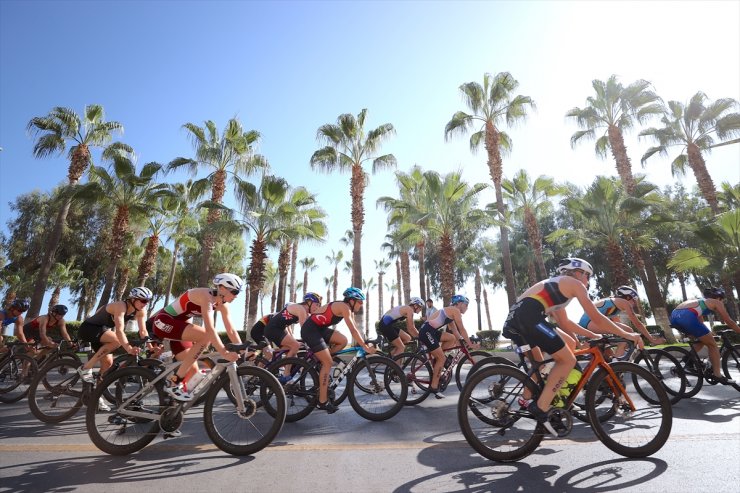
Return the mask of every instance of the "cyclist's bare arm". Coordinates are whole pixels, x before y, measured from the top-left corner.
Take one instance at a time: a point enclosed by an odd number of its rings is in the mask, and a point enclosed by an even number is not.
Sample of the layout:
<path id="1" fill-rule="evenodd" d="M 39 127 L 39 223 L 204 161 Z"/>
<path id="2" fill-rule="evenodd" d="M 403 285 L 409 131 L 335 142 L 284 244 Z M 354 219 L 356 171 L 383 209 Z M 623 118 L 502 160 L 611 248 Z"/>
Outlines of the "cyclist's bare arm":
<path id="1" fill-rule="evenodd" d="M 419 333 L 415 326 L 414 321 L 414 311 L 410 306 L 406 306 L 400 309 L 400 314 L 406 316 L 406 332 L 413 336 L 418 338 Z"/>
<path id="2" fill-rule="evenodd" d="M 705 302 L 709 308 L 719 315 L 720 318 L 731 328 L 736 332 L 740 333 L 740 328 L 736 322 L 730 317 L 722 301 L 713 299 L 706 299 Z"/>
<path id="3" fill-rule="evenodd" d="M 232 343 L 237 344 L 241 344 L 242 342 L 237 330 L 234 327 L 230 318 L 228 305 L 221 305 L 216 308 L 222 314 L 222 318 L 227 335 Z"/>

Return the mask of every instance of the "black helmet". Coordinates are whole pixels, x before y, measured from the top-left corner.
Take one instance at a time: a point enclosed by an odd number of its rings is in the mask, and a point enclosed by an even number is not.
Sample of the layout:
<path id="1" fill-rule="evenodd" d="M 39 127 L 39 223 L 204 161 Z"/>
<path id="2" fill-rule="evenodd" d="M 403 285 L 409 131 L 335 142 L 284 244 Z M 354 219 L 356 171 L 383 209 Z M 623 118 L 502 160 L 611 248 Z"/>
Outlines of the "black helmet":
<path id="1" fill-rule="evenodd" d="M 64 305 L 58 304 L 53 307 L 50 311 L 57 314 L 64 316 L 68 312 L 68 308 Z"/>
<path id="2" fill-rule="evenodd" d="M 10 308 L 15 308 L 21 311 L 22 312 L 24 312 L 28 310 L 30 306 L 30 300 L 27 298 L 15 298 L 10 304 Z"/>
<path id="3" fill-rule="evenodd" d="M 721 287 L 708 287 L 704 289 L 703 294 L 705 298 L 724 299 L 726 295 L 725 290 Z"/>

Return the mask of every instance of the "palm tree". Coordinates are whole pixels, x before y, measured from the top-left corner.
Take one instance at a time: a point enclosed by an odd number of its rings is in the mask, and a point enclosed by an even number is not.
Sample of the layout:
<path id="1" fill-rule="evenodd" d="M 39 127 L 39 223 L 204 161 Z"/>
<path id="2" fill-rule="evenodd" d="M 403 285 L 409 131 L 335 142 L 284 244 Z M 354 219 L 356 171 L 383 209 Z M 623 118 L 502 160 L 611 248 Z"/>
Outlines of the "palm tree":
<path id="1" fill-rule="evenodd" d="M 513 215 L 521 217 L 527 232 L 528 239 L 536 260 L 536 266 L 539 270 L 539 279 L 547 278 L 547 271 L 545 267 L 543 254 L 542 237 L 538 224 L 539 217 L 552 211 L 552 203 L 549 199 L 565 192 L 565 187 L 556 186 L 552 178 L 540 176 L 532 183 L 525 169 L 521 169 L 512 180 L 505 180 L 502 184 L 504 195 L 512 205 Z"/>
<path id="2" fill-rule="evenodd" d="M 73 110 L 65 107 L 54 107 L 48 115 L 31 119 L 26 128 L 36 139 L 33 151 L 34 157 L 40 158 L 63 153 L 70 143 L 68 175 L 69 186 L 77 185 L 84 172 L 92 162 L 90 149 L 94 147 L 103 147 L 111 142 L 113 133 L 123 133 L 123 125 L 117 121 L 106 122 L 103 107 L 99 105 L 87 105 L 82 118 Z M 73 197 L 67 195 L 58 212 L 52 232 L 36 280 L 27 316 L 30 320 L 39 314 L 50 271 L 54 262 L 55 255 L 60 243 Z M 110 155 L 121 150 L 130 150 L 129 146 L 119 143 L 106 146 L 105 155 Z"/>
<path id="3" fill-rule="evenodd" d="M 132 267 L 141 262 L 144 252 L 144 248 L 133 243 L 133 238 L 130 239 L 123 249 L 122 255 L 119 261 L 119 267 L 117 271 L 117 278 L 116 285 L 113 296 L 113 300 L 120 300 L 124 298 L 126 289 L 128 285 Z"/>
<path id="4" fill-rule="evenodd" d="M 339 250 L 335 253 L 333 249 L 331 251 L 331 255 L 327 255 L 325 258 L 330 264 L 334 266 L 334 270 L 333 279 L 334 279 L 333 286 L 333 295 L 334 299 L 337 299 L 338 289 L 338 266 L 342 261 L 344 257 L 344 254 L 342 250 Z"/>
<path id="5" fill-rule="evenodd" d="M 700 191 L 715 215 L 720 212 L 716 189 L 707 169 L 702 152 L 709 152 L 714 145 L 713 133 L 722 141 L 740 135 L 740 113 L 731 111 L 739 106 L 735 99 L 725 98 L 707 103 L 707 96 L 701 92 L 697 92 L 686 106 L 677 101 L 670 101 L 663 107 L 662 128 L 650 128 L 642 131 L 639 135 L 653 137 L 659 145 L 648 149 L 641 159 L 643 166 L 650 157 L 657 153 L 666 156 L 670 146 L 680 146 L 681 152 L 672 162 L 671 172 L 673 176 L 685 174 L 685 166 L 687 162 L 694 174 Z"/>
<path id="6" fill-rule="evenodd" d="M 55 263 L 50 273 L 49 283 L 54 287 L 49 304 L 49 308 L 59 304 L 60 294 L 62 289 L 77 285 L 83 277 L 83 271 L 74 267 L 75 258 L 71 258 L 66 264 L 60 263 Z"/>
<path id="7" fill-rule="evenodd" d="M 192 123 L 183 124 L 183 128 L 187 131 L 195 151 L 195 159 L 177 158 L 168 164 L 170 170 L 186 166 L 194 175 L 201 166 L 211 170 L 207 178 L 210 182 L 212 192 L 211 201 L 218 205 L 222 205 L 226 186 L 227 176 L 230 172 L 237 188 L 242 178 L 250 175 L 258 170 L 266 170 L 269 166 L 265 158 L 259 154 L 255 154 L 253 146 L 259 141 L 260 135 L 256 130 L 245 131 L 237 118 L 232 118 L 227 123 L 222 135 L 219 136 L 215 123 L 208 119 L 202 128 Z M 199 281 L 201 285 L 206 285 L 209 279 L 209 260 L 215 244 L 215 235 L 207 229 L 203 241 Z M 215 207 L 209 210 L 207 221 L 208 226 L 221 219 L 221 208 Z"/>
<path id="8" fill-rule="evenodd" d="M 334 277 L 332 276 L 328 276 L 330 277 L 324 277 L 323 280 L 327 291 L 326 292 L 326 300 L 330 299 L 331 292 L 331 288 L 334 282 Z"/>
<path id="9" fill-rule="evenodd" d="M 381 250 L 387 250 L 390 259 L 395 259 L 396 277 L 395 289 L 397 290 L 399 303 L 402 303 L 402 291 L 407 292 L 410 299 L 410 287 L 406 287 L 406 283 L 410 283 L 410 270 L 408 279 L 405 277 L 406 271 L 402 271 L 402 256 L 406 259 L 405 263 L 408 267 L 408 244 L 401 244 L 403 240 L 400 239 L 400 235 L 397 228 L 386 234 L 387 241 L 381 244 Z"/>
<path id="10" fill-rule="evenodd" d="M 318 264 L 317 266 L 314 257 L 306 257 L 299 261 L 304 271 L 304 276 L 302 285 L 304 297 L 308 290 L 308 272 L 318 269 Z"/>
<path id="11" fill-rule="evenodd" d="M 148 216 L 148 229 L 149 235 L 146 240 L 145 250 L 138 268 L 137 277 L 137 286 L 144 286 L 147 280 L 154 270 L 160 246 L 160 236 L 166 232 L 170 221 L 170 214 L 174 213 L 178 206 L 177 198 L 173 197 L 161 197 L 156 205 L 152 207 L 151 211 L 154 215 Z"/>
<path id="12" fill-rule="evenodd" d="M 379 170 L 396 167 L 397 162 L 393 154 L 376 155 L 383 141 L 395 133 L 394 125 L 386 123 L 366 133 L 364 128 L 367 110 L 363 109 L 356 117 L 350 114 L 343 114 L 338 117 L 336 124 L 325 124 L 318 128 L 317 139 L 327 145 L 313 153 L 310 160 L 311 168 L 331 173 L 336 170 L 350 173 L 351 217 L 354 243 L 352 257 L 353 272 L 351 285 L 358 286 L 362 283 L 362 268 L 361 249 L 362 231 L 364 223 L 364 194 L 368 178 L 363 166 L 366 161 L 372 160 L 372 173 L 375 174 Z M 361 310 L 358 319 L 361 325 Z"/>
<path id="13" fill-rule="evenodd" d="M 386 259 L 382 259 L 374 261 L 375 267 L 378 274 L 378 295 L 379 313 L 378 318 L 381 319 L 384 312 L 383 305 L 383 277 L 385 274 L 387 269 L 390 265 L 390 261 Z"/>
<path id="14" fill-rule="evenodd" d="M 370 310 L 369 308 L 371 296 L 372 291 L 377 285 L 373 277 L 372 277 L 362 283 L 366 298 L 364 303 L 367 307 L 367 310 L 365 310 L 365 339 L 369 339 L 370 319 Z M 357 343 L 353 344 L 356 345 Z"/>
<path id="15" fill-rule="evenodd" d="M 486 72 L 482 86 L 476 82 L 463 83 L 459 88 L 468 107 L 474 113 L 468 114 L 462 111 L 455 113 L 445 128 L 445 140 L 454 134 L 464 134 L 478 125 L 483 124 L 470 138 L 470 150 L 475 152 L 483 141 L 488 155 L 488 167 L 495 189 L 497 209 L 501 217 L 505 217 L 505 212 L 501 187 L 503 173 L 502 150 L 506 152 L 511 149 L 511 141 L 508 135 L 498 127 L 505 121 L 509 126 L 526 117 L 528 108 L 534 110 L 535 104 L 531 97 L 513 94 L 520 84 L 507 72 L 502 72 L 493 76 Z M 510 255 L 507 227 L 502 224 L 500 229 L 507 294 L 510 306 L 516 301 L 516 289 Z"/>
<path id="16" fill-rule="evenodd" d="M 134 161 L 127 156 L 120 154 L 113 157 L 112 174 L 108 173 L 104 168 L 91 166 L 90 171 L 90 183 L 80 186 L 74 194 L 84 201 L 107 201 L 115 208 L 116 212 L 112 227 L 111 241 L 108 249 L 109 255 L 109 262 L 105 278 L 105 285 L 99 303 L 98 308 L 108 303 L 119 262 L 122 255 L 126 236 L 129 231 L 129 224 L 132 215 L 145 216 L 152 211 L 152 206 L 159 197 L 173 194 L 165 184 L 156 183 L 154 180 L 163 167 L 154 161 L 144 165 L 137 176 Z"/>

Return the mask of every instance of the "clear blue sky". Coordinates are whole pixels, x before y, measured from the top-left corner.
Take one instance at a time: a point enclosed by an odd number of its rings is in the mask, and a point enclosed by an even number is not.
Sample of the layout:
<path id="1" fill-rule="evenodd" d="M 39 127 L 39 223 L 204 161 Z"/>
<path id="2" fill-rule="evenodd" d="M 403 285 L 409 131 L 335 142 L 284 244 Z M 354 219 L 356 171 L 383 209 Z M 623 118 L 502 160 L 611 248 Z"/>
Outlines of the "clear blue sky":
<path id="1" fill-rule="evenodd" d="M 519 93 L 533 97 L 538 107 L 525 123 L 509 131 L 515 148 L 503 163 L 508 177 L 524 166 L 532 177 L 544 174 L 586 186 L 598 174 L 615 175 L 613 160 L 597 160 L 590 142 L 571 150 L 568 139 L 578 128 L 563 115 L 592 94 L 591 81 L 617 74 L 625 85 L 642 78 L 651 81 L 660 97 L 685 101 L 699 89 L 713 99 L 724 97 L 740 99 L 740 1 L 625 2 L 341 2 L 1 1 L 0 6 L 0 181 L 0 222 L 5 232 L 10 200 L 33 189 L 48 190 L 66 179 L 67 156 L 36 160 L 31 153 L 33 142 L 24 130 L 29 120 L 61 105 L 81 112 L 87 103 L 102 104 L 108 119 L 122 122 L 126 130 L 122 139 L 137 151 L 140 163 L 192 156 L 192 150 L 181 125 L 215 120 L 220 130 L 228 119 L 238 115 L 246 128 L 258 130 L 264 136 L 258 150 L 268 158 L 276 174 L 319 194 L 320 204 L 329 212 L 330 239 L 321 247 L 304 246 L 298 256 L 315 255 L 322 267 L 311 275 L 317 281 L 331 272 L 323 257 L 332 249 L 341 249 L 338 240 L 349 226 L 349 175 L 317 175 L 307 164 L 316 148 L 315 129 L 342 114 L 368 109 L 368 129 L 389 121 L 398 132 L 381 150 L 396 155 L 401 171 L 415 164 L 444 173 L 461 168 L 468 182 L 490 182 L 483 154 L 471 155 L 466 137 L 444 142 L 444 126 L 456 110 L 466 110 L 457 87 L 466 81 L 482 81 L 483 73 L 509 71 L 520 82 Z M 375 199 L 395 188 L 391 171 L 373 177 L 366 195 L 367 222 L 363 258 L 365 278 L 370 278 L 385 228 L 385 214 L 375 209 Z M 740 181 L 740 145 L 716 149 L 706 160 L 715 183 Z M 669 169 L 670 158 L 653 157 L 646 170 L 650 180 L 661 185 L 673 182 Z M 652 143 L 635 139 L 636 132 L 626 141 L 635 171 L 640 171 L 639 158 Z M 494 296 L 494 325 L 500 325 L 506 311 L 504 295 Z M 465 321 L 474 326 L 473 306 Z M 492 194 L 482 197 L 481 206 L 493 200 Z M 693 185 L 693 175 L 682 181 Z"/>

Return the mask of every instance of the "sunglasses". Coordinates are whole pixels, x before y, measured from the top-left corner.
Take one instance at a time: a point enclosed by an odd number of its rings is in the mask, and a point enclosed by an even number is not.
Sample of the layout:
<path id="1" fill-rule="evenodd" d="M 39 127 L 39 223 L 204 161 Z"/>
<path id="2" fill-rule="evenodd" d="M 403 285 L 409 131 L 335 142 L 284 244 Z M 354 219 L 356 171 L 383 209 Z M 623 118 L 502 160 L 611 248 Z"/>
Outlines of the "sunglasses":
<path id="1" fill-rule="evenodd" d="M 240 290 L 232 289 L 227 290 L 233 295 L 236 296 L 240 294 Z"/>
<path id="2" fill-rule="evenodd" d="M 141 302 L 145 305 L 149 303 L 149 300 L 138 298 L 137 298 L 134 300 Z"/>

